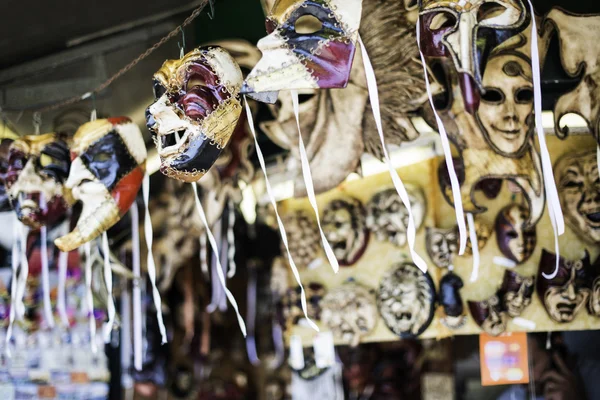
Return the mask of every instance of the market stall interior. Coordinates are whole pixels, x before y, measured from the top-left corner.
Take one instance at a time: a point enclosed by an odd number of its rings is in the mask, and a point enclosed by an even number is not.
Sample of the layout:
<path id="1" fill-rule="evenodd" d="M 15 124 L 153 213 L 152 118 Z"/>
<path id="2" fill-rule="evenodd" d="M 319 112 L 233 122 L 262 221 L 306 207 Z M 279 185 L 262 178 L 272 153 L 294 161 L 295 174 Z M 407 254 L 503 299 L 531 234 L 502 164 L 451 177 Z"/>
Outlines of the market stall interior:
<path id="1" fill-rule="evenodd" d="M 30 3 L 8 0 L 0 19 L 0 246 L 0 397 L 10 399 L 298 399 L 600 399 L 598 337 L 600 317 L 600 6 L 596 1 L 536 0 L 224 0 Z"/>

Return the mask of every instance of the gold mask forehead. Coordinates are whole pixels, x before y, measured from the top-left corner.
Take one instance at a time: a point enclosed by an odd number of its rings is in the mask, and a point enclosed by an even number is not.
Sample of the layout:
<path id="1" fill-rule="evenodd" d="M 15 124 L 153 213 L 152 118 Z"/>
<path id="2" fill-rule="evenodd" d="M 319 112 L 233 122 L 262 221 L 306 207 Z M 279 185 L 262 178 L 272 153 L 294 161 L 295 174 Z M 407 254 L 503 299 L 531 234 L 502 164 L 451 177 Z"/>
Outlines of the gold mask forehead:
<path id="1" fill-rule="evenodd" d="M 88 147 L 111 131 L 113 128 L 113 124 L 106 119 L 98 119 L 100 120 L 91 121 L 84 124 L 78 129 L 73 138 L 73 143 L 71 151 L 77 154 L 80 154 L 85 151 Z"/>
<path id="2" fill-rule="evenodd" d="M 479 7 L 482 3 L 491 2 L 487 0 L 423 0 L 423 10 L 438 8 L 449 8 L 454 10 L 457 12 L 468 12 L 475 8 Z M 501 0 L 492 2 L 507 6 L 512 6 L 519 9 L 519 2 L 516 0 Z"/>
<path id="3" fill-rule="evenodd" d="M 11 144 L 11 148 L 21 151 L 27 154 L 39 155 L 45 146 L 52 142 L 56 140 L 57 136 L 54 132 L 41 135 L 30 135 L 22 137 L 16 140 Z"/>
<path id="4" fill-rule="evenodd" d="M 292 12 L 305 3 L 305 0 L 277 0 L 273 7 L 271 11 L 270 18 L 271 19 L 279 24 L 282 24 L 288 20 Z"/>
<path id="5" fill-rule="evenodd" d="M 203 52 L 197 48 L 187 53 L 182 59 L 169 60 L 165 61 L 162 66 L 154 75 L 154 79 L 161 83 L 168 91 L 180 89 L 179 74 L 180 68 L 185 66 L 188 63 L 196 61 L 203 58 L 204 56 Z"/>

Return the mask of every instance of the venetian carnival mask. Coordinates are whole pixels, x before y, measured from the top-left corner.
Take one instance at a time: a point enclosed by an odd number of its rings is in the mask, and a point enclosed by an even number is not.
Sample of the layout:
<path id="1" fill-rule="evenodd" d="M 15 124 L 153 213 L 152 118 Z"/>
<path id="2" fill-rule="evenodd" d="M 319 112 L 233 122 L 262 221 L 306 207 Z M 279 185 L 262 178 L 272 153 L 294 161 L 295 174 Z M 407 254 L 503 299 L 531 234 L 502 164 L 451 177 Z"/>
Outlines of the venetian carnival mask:
<path id="1" fill-rule="evenodd" d="M 227 51 L 219 47 L 210 46 L 197 48 L 185 55 L 182 59 L 166 61 L 161 68 L 154 76 L 154 83 L 156 102 L 149 107 L 146 113 L 148 127 L 156 136 L 156 144 L 161 161 L 161 172 L 170 177 L 186 182 L 197 182 L 212 167 L 232 136 L 242 112 L 239 94 L 243 79 L 239 66 Z"/>
<path id="2" fill-rule="evenodd" d="M 445 316 L 441 320 L 444 325 L 451 329 L 457 329 L 463 326 L 466 321 L 466 317 L 464 314 L 464 310 L 463 301 L 459 290 L 465 285 L 459 275 L 449 272 L 443 276 L 440 282 L 439 295 L 440 302 L 443 308 Z"/>
<path id="3" fill-rule="evenodd" d="M 402 202 L 395 189 L 389 189 L 378 193 L 372 197 L 366 207 L 367 211 L 366 223 L 368 228 L 375 236 L 379 241 L 390 242 L 400 247 L 406 246 L 407 238 L 407 228 L 409 220 L 409 216 L 408 211 Z M 415 186 L 409 185 L 405 185 L 411 203 L 413 215 L 417 231 L 421 226 L 425 218 L 426 212 L 426 204 L 425 197 L 421 189 Z"/>
<path id="4" fill-rule="evenodd" d="M 89 122 L 80 127 L 74 137 L 71 151 L 73 159 L 66 187 L 72 190 L 75 200 L 80 200 L 83 206 L 80 217 L 74 230 L 65 236 L 56 239 L 55 244 L 63 251 L 71 251 L 94 239 L 118 222 L 134 202 L 143 179 L 147 154 L 141 131 L 128 117 L 118 117 Z"/>
<path id="5" fill-rule="evenodd" d="M 507 314 L 503 309 L 501 299 L 496 295 L 494 295 L 487 300 L 479 301 L 468 301 L 469 308 L 472 316 L 475 321 L 481 328 L 485 332 L 493 336 L 498 336 L 506 330 L 508 319 Z"/>
<path id="6" fill-rule="evenodd" d="M 72 201 L 69 191 L 65 189 L 64 185 L 69 173 L 71 163 L 67 143 L 64 137 L 53 133 L 48 134 L 25 136 L 14 141 L 10 147 L 5 180 L 7 190 L 13 207 L 20 221 L 32 228 L 36 229 L 42 226 L 53 224 L 63 218 Z"/>
<path id="7" fill-rule="evenodd" d="M 557 322 L 562 323 L 567 323 L 573 321 L 575 317 L 580 310 L 589 300 L 591 293 L 591 268 L 589 254 L 587 251 L 582 259 L 578 260 L 566 260 L 560 256 L 558 273 L 554 279 L 546 279 L 541 274 L 550 274 L 555 270 L 556 255 L 549 252 L 544 249 L 540 259 L 536 287 L 538 295 L 550 317 Z"/>
<path id="8" fill-rule="evenodd" d="M 600 243 L 600 182 L 597 159 L 595 150 L 590 150 L 577 153 L 567 154 L 557 161 L 554 168 L 561 207 L 564 211 L 566 221 L 572 230 L 584 241 L 592 243 Z"/>
<path id="9" fill-rule="evenodd" d="M 428 255 L 435 265 L 440 268 L 447 268 L 452 265 L 454 256 L 458 253 L 458 236 L 456 227 L 445 229 L 426 227 L 426 247 Z"/>
<path id="10" fill-rule="evenodd" d="M 347 86 L 355 53 L 362 10 L 362 0 L 279 0 L 274 4 L 266 23 L 269 35 L 259 41 L 257 45 L 264 55 L 246 79 L 242 92 L 246 94 L 257 93 L 254 97 L 262 101 L 273 102 L 278 98 L 272 94 L 281 90 L 343 88 Z"/>
<path id="11" fill-rule="evenodd" d="M 521 0 L 421 0 L 420 15 L 421 40 L 420 45 L 425 57 L 451 57 L 456 70 L 459 76 L 459 83 L 465 102 L 465 110 L 472 114 L 479 108 L 480 94 L 483 90 L 482 77 L 486 67 L 486 63 L 490 50 L 518 32 L 518 29 L 524 27 L 527 15 L 525 7 Z"/>
<path id="12" fill-rule="evenodd" d="M 531 304 L 534 288 L 535 276 L 525 277 L 507 269 L 504 274 L 502 285 L 498 294 L 508 315 L 513 318 L 518 317 L 521 315 L 525 308 Z"/>
<path id="13" fill-rule="evenodd" d="M 297 287 L 288 289 L 286 295 L 282 300 L 283 311 L 285 320 L 292 325 L 297 325 L 299 321 L 305 317 L 302 310 L 301 297 L 301 290 L 299 286 Z M 305 286 L 306 294 L 308 317 L 312 320 L 320 320 L 321 316 L 321 312 L 320 303 L 323 297 L 326 293 L 326 290 L 322 284 L 315 282 L 311 282 Z"/>
<path id="14" fill-rule="evenodd" d="M 4 212 L 12 210 L 9 197 L 6 186 L 6 176 L 8 171 L 9 163 L 9 149 L 13 142 L 17 137 L 13 138 L 0 138 L 0 212 Z"/>
<path id="15" fill-rule="evenodd" d="M 381 279 L 378 296 L 378 306 L 380 314 L 389 329 L 395 334 L 401 337 L 416 337 L 426 330 L 431 322 L 435 309 L 434 305 L 436 296 L 435 289 L 431 276 L 427 273 L 423 273 L 415 264 L 403 263 L 387 271 Z"/>
<path id="16" fill-rule="evenodd" d="M 588 306 L 588 310 L 590 314 L 596 317 L 600 317 L 600 257 L 597 258 L 592 267 L 593 275 L 592 290 Z"/>
<path id="17" fill-rule="evenodd" d="M 360 343 L 361 338 L 369 334 L 375 327 L 377 320 L 377 307 L 373 291 L 360 284 L 349 282 L 329 292 L 323 299 L 321 303 L 321 308 L 322 312 L 321 317 L 322 321 L 332 332 L 336 338 L 350 345 L 355 346 Z"/>
<path id="18" fill-rule="evenodd" d="M 301 267 L 307 267 L 317 259 L 317 255 L 321 245 L 321 238 L 315 221 L 311 220 L 306 213 L 299 211 L 286 216 L 283 221 L 285 226 L 289 244 L 289 249 L 293 259 L 296 264 Z M 282 242 L 282 254 L 286 253 Z"/>
<path id="19" fill-rule="evenodd" d="M 351 198 L 335 200 L 328 204 L 325 210 L 321 221 L 323 230 L 326 238 L 331 246 L 340 265 L 347 266 L 355 264 L 364 252 L 368 243 L 369 235 L 366 225 L 364 208 L 358 199 Z"/>
<path id="20" fill-rule="evenodd" d="M 522 206 L 517 204 L 513 204 L 506 207 L 499 212 L 495 225 L 496 237 L 498 246 L 502 254 L 507 258 L 518 264 L 523 263 L 529 259 L 533 253 L 535 248 L 537 239 L 535 226 L 530 227 L 526 227 L 528 210 Z"/>

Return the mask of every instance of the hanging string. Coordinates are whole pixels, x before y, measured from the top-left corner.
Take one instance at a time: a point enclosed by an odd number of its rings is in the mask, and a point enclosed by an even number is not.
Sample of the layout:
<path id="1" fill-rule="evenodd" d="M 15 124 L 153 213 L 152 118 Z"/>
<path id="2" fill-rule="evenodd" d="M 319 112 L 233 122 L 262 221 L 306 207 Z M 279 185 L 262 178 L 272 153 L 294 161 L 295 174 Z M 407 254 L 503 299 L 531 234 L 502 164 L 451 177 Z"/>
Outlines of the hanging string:
<path id="1" fill-rule="evenodd" d="M 248 124 L 254 139 L 256 152 L 263 173 L 265 178 L 265 184 L 270 201 L 275 213 L 282 241 L 286 250 L 290 267 L 297 282 L 300 288 L 301 306 L 306 319 L 311 327 L 318 333 L 319 329 L 316 324 L 312 321 L 308 315 L 307 303 L 305 290 L 302 284 L 298 270 L 292 257 L 290 252 L 288 240 L 284 225 L 279 215 L 275 198 L 268 177 L 266 167 L 265 160 L 259 145 L 254 125 L 252 113 L 247 101 L 246 95 L 244 97 L 244 101 Z"/>
<path id="2" fill-rule="evenodd" d="M 537 28 L 534 9 L 531 0 L 528 0 L 531 14 L 532 27 L 531 38 L 531 46 L 532 66 L 534 89 L 534 105 L 535 123 L 540 149 L 544 181 L 549 214 L 554 234 L 556 261 L 555 269 L 553 273 L 549 275 L 543 273 L 544 278 L 549 279 L 554 279 L 558 273 L 559 267 L 559 237 L 565 232 L 564 219 L 553 173 L 552 163 L 546 142 L 542 119 L 542 108 L 541 79 L 539 53 L 538 47 Z"/>
<path id="3" fill-rule="evenodd" d="M 224 287 L 226 287 L 226 281 L 224 286 L 219 282 L 217 277 L 218 273 L 217 268 L 222 268 L 217 265 L 217 258 L 216 251 L 221 251 L 223 244 L 221 241 L 221 247 L 212 253 L 211 264 L 211 301 L 206 310 L 211 314 L 215 312 L 219 307 L 220 302 L 222 296 L 224 292 Z M 221 238 L 222 221 L 220 219 L 216 224 L 214 228 L 213 233 L 216 238 Z"/>
<path id="4" fill-rule="evenodd" d="M 420 47 L 420 19 L 417 19 L 416 30 L 416 38 L 423 67 L 427 93 L 430 105 L 435 117 L 439 132 L 442 146 L 444 153 L 446 165 L 449 175 L 451 186 L 456 217 L 459 230 L 459 236 L 460 240 L 459 247 L 459 255 L 463 255 L 466 249 L 467 233 L 459 181 L 455 170 L 448 136 L 443 123 L 436 110 L 431 89 L 425 58 Z"/>
<path id="5" fill-rule="evenodd" d="M 105 324 L 103 334 L 105 343 L 109 343 L 111 339 L 111 335 L 116 316 L 116 310 L 113 295 L 112 268 L 111 269 L 110 257 L 107 233 L 103 231 L 102 238 L 102 248 L 104 259 L 104 278 L 107 291 L 107 304 L 108 320 Z"/>
<path id="6" fill-rule="evenodd" d="M 395 188 L 408 212 L 407 240 L 412 258 L 415 265 L 425 273 L 427 270 L 427 265 L 415 250 L 416 230 L 410 199 L 403 183 L 392 163 L 386 147 L 383 131 L 376 77 L 369 57 L 365 46 L 360 36 L 358 38 L 361 49 L 367 82 L 367 86 L 374 119 L 381 142 L 384 158 Z"/>
<path id="7" fill-rule="evenodd" d="M 308 198 L 316 217 L 317 224 L 321 238 L 322 243 L 325 253 L 330 264 L 335 273 L 339 273 L 339 264 L 328 241 L 327 240 L 321 226 L 318 207 L 314 190 L 313 181 L 307 154 L 303 140 L 300 126 L 298 92 L 292 89 L 291 94 L 294 112 L 297 124 L 299 141 L 299 149 L 303 176 Z"/>
<path id="8" fill-rule="evenodd" d="M 224 276 L 228 276 L 228 244 L 227 240 L 226 235 L 219 235 L 220 239 L 221 246 L 220 251 L 220 256 L 219 260 L 225 260 L 221 264 L 222 271 Z M 218 307 L 220 312 L 227 312 L 227 299 L 225 295 L 224 297 L 224 293 L 221 289 L 221 293 L 219 295 Z M 227 289 L 227 280 L 225 280 L 225 285 L 224 289 Z"/>
<path id="9" fill-rule="evenodd" d="M 236 219 L 235 218 L 235 210 L 233 200 L 231 197 L 228 200 L 228 227 L 227 232 L 228 254 L 228 270 L 227 277 L 231 279 L 235 276 L 237 268 L 235 261 L 235 254 L 236 250 L 235 245 L 235 239 L 234 228 Z"/>
<path id="10" fill-rule="evenodd" d="M 157 315 L 157 319 L 161 336 L 162 344 L 167 343 L 167 338 L 166 329 L 163 321 L 161 296 L 156 285 L 156 269 L 154 257 L 152 252 L 153 238 L 153 231 L 151 218 L 149 210 L 149 202 L 150 180 L 149 174 L 145 173 L 143 180 L 142 188 L 145 211 L 145 222 L 144 220 L 145 237 L 147 248 L 147 267 L 152 289 L 152 296 Z"/>
<path id="11" fill-rule="evenodd" d="M 49 273 L 47 241 L 47 229 L 45 225 L 40 228 L 40 242 L 42 277 L 43 307 L 45 320 L 49 328 L 54 328 L 54 321 L 50 296 Z"/>
<path id="12" fill-rule="evenodd" d="M 42 121 L 41 113 L 39 112 L 34 112 L 33 115 L 32 120 L 33 118 L 34 133 L 35 135 L 39 135 L 40 133 L 40 129 Z"/>
<path id="13" fill-rule="evenodd" d="M 90 116 L 90 121 L 96 121 L 97 119 L 96 97 L 95 93 L 93 93 L 91 94 L 92 104 L 92 110 Z"/>
<path id="14" fill-rule="evenodd" d="M 475 225 L 474 218 L 472 213 L 467 213 L 467 218 L 470 238 L 472 253 L 473 260 L 472 273 L 470 279 L 471 282 L 475 282 L 478 278 L 478 275 L 480 266 L 480 262 L 479 245 Z"/>
<path id="15" fill-rule="evenodd" d="M 94 309 L 92 287 L 92 269 L 91 246 L 91 242 L 84 243 L 84 250 L 86 259 L 85 262 L 85 274 L 86 296 L 87 309 L 89 314 L 89 325 L 90 341 L 93 354 L 97 354 L 96 329 L 96 322 L 94 313 Z"/>
<path id="16" fill-rule="evenodd" d="M 133 341 L 134 363 L 134 368 L 140 372 L 142 369 L 143 359 L 142 355 L 143 349 L 142 326 L 142 300 L 140 283 L 141 279 L 141 264 L 139 230 L 139 212 L 137 202 L 134 201 L 130 209 L 132 236 L 132 271 L 134 276 L 132 293 L 133 299 Z"/>
<path id="17" fill-rule="evenodd" d="M 182 27 L 179 27 L 180 32 L 181 32 L 182 41 L 180 44 L 178 41 L 178 45 L 180 52 L 180 59 L 182 59 L 184 57 L 185 53 L 186 42 L 185 37 L 185 33 Z"/>

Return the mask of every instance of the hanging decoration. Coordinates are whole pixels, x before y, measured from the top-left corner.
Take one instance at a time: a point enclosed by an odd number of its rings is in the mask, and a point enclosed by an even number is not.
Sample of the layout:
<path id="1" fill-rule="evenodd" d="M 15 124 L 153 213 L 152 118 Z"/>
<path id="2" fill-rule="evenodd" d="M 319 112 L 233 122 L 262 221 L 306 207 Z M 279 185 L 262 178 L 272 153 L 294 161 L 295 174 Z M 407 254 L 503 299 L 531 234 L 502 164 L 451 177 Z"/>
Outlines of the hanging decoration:
<path id="1" fill-rule="evenodd" d="M 4 127 L 0 133 L 0 212 L 3 212 L 12 210 L 8 193 L 6 186 L 6 180 L 9 163 L 10 147 L 14 141 L 18 138 L 18 136 L 9 131 Z"/>

